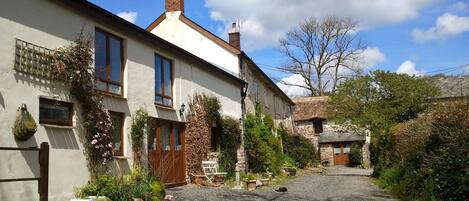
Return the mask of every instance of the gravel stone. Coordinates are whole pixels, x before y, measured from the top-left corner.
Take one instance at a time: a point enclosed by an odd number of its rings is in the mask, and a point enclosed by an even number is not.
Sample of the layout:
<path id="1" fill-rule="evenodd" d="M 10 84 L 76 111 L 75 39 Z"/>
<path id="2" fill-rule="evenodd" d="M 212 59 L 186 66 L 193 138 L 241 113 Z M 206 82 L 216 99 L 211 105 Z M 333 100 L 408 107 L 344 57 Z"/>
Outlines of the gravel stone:
<path id="1" fill-rule="evenodd" d="M 359 169 L 342 167 L 333 167 L 328 169 L 328 174 L 322 175 L 309 173 L 282 184 L 280 185 L 285 187 L 289 190 L 286 192 L 277 192 L 273 191 L 280 186 L 272 186 L 268 188 L 264 188 L 249 192 L 242 190 L 235 190 L 223 188 L 218 188 L 200 187 L 193 185 L 189 185 L 167 189 L 167 194 L 172 195 L 174 201 L 220 201 L 231 200 L 262 201 L 266 200 L 273 201 L 293 201 L 297 200 L 318 201 L 372 201 L 376 200 L 380 201 L 395 200 L 389 195 L 385 193 L 378 187 L 374 185 L 370 177 L 365 175 L 370 175 L 372 171 Z"/>

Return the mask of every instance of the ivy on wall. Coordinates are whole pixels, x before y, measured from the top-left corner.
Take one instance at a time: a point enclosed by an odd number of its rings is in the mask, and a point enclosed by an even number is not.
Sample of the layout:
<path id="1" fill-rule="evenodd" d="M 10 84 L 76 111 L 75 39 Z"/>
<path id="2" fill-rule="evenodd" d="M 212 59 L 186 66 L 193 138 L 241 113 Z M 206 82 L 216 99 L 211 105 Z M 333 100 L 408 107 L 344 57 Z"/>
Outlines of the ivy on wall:
<path id="1" fill-rule="evenodd" d="M 93 65 L 93 60 L 92 41 L 89 36 L 85 36 L 82 32 L 71 45 L 57 49 L 53 55 L 53 61 L 51 64 L 51 74 L 53 80 L 63 81 L 65 85 L 69 87 L 72 98 L 76 100 L 81 107 L 81 114 L 83 118 L 83 126 L 86 131 L 83 138 L 85 151 L 88 161 L 88 165 L 92 178 L 96 178 L 99 174 L 107 172 L 107 165 L 109 161 L 113 160 L 112 136 L 111 132 L 112 128 L 112 124 L 110 115 L 107 109 L 105 109 L 102 96 L 95 90 L 95 75 Z"/>
<path id="2" fill-rule="evenodd" d="M 149 117 L 147 111 L 141 108 L 135 112 L 132 122 L 131 131 L 132 148 L 134 159 L 134 166 L 142 167 L 142 158 L 143 140 L 146 127 L 149 120 Z"/>

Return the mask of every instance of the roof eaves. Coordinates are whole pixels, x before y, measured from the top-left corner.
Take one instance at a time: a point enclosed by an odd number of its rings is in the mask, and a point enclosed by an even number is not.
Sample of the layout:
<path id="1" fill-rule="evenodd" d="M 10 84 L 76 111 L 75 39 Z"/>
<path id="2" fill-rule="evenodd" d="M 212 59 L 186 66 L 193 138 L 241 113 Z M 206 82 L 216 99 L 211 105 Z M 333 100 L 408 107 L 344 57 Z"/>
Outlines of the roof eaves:
<path id="1" fill-rule="evenodd" d="M 168 50 L 172 50 L 179 54 L 190 58 L 197 62 L 202 66 L 206 66 L 215 71 L 224 75 L 234 81 L 241 86 L 245 86 L 246 82 L 238 77 L 227 72 L 191 53 L 161 38 L 132 23 L 131 23 L 108 11 L 86 0 L 51 0 L 58 4 L 74 8 L 73 10 L 100 20 L 107 20 L 106 25 L 113 27 L 127 29 L 121 31 L 129 31 L 124 33 L 134 34 L 134 36 L 140 39 L 149 41 L 157 44 L 160 49 Z"/>
<path id="2" fill-rule="evenodd" d="M 261 74 L 261 75 L 267 79 L 270 84 L 274 87 L 277 92 L 281 94 L 284 98 L 285 99 L 290 102 L 291 105 L 295 105 L 295 102 L 279 88 L 271 78 L 266 74 L 265 73 L 244 51 L 241 51 L 241 56 L 245 58 L 254 66 L 255 66 L 256 70 L 258 70 Z"/>

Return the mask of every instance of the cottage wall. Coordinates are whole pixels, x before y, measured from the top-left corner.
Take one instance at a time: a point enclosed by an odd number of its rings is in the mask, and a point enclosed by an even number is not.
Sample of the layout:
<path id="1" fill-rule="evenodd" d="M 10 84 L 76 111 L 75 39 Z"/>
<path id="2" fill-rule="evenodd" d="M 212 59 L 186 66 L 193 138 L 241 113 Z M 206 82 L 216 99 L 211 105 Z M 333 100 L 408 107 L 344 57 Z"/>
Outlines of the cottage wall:
<path id="1" fill-rule="evenodd" d="M 323 163 L 328 162 L 329 166 L 334 166 L 334 160 L 333 156 L 334 156 L 333 152 L 333 148 L 332 144 L 320 144 L 320 154 L 321 164 L 325 164 Z"/>
<path id="2" fill-rule="evenodd" d="M 188 51 L 197 56 L 206 60 L 223 69 L 236 75 L 239 75 L 239 62 L 238 55 L 234 54 L 216 43 L 199 32 L 186 24 L 179 19 L 181 12 L 177 11 L 173 12 L 165 12 L 166 18 L 162 22 L 151 31 L 154 34 Z"/>
<path id="3" fill-rule="evenodd" d="M 319 133 L 315 133 L 314 126 L 312 121 L 299 121 L 295 122 L 297 133 L 298 133 L 304 137 L 311 141 L 311 142 L 315 147 L 317 152 L 319 149 L 319 143 L 318 145 L 319 139 Z"/>
<path id="4" fill-rule="evenodd" d="M 105 96 L 105 105 L 109 110 L 125 113 L 124 132 L 124 157 L 116 158 L 113 165 L 114 174 L 121 174 L 129 170 L 132 165 L 132 155 L 130 137 L 131 116 L 137 109 L 142 108 L 146 109 L 152 117 L 176 121 L 185 121 L 184 117 L 179 114 L 179 109 L 182 104 L 187 104 L 194 93 L 204 93 L 218 97 L 222 106 L 222 114 L 237 118 L 241 118 L 241 107 L 240 86 L 224 77 L 207 70 L 207 66 L 196 66 L 186 59 L 181 59 L 166 51 L 143 43 L 139 39 L 100 23 L 50 1 L 15 0 L 0 7 L 0 60 L 0 147 L 26 147 L 37 146 L 42 142 L 47 142 L 51 145 L 50 156 L 49 193 L 51 201 L 62 201 L 72 198 L 73 188 L 84 184 L 89 180 L 89 175 L 82 142 L 83 132 L 80 116 L 80 110 L 75 101 L 70 99 L 67 89 L 61 84 L 19 73 L 14 70 L 15 52 L 15 37 L 47 48 L 53 49 L 67 45 L 82 31 L 93 38 L 95 27 L 99 27 L 124 39 L 125 68 L 124 73 L 124 96 L 120 98 Z M 54 127 L 46 125 L 38 125 L 38 130 L 32 138 L 25 142 L 15 141 L 11 129 L 15 120 L 17 108 L 22 104 L 26 104 L 35 121 L 39 124 L 39 97 L 45 97 L 74 103 L 73 127 Z M 160 54 L 174 60 L 174 77 L 173 94 L 174 108 L 169 109 L 156 107 L 153 102 L 154 98 L 154 53 Z M 13 178 L 38 176 L 37 154 L 11 151 L 1 151 L 0 164 L 0 178 Z M 0 183 L 0 200 L 38 200 L 37 188 L 37 182 Z"/>
<path id="5" fill-rule="evenodd" d="M 242 65 L 242 71 L 243 77 L 248 83 L 248 89 L 247 96 L 245 100 L 245 105 L 247 114 L 254 114 L 255 112 L 256 102 L 261 103 L 263 107 L 263 111 L 272 116 L 274 120 L 276 126 L 282 125 L 291 132 L 294 133 L 294 128 L 292 116 L 292 104 L 283 97 L 278 94 L 278 92 L 274 91 L 272 84 L 270 83 L 261 76 L 257 75 L 259 73 L 254 71 L 256 67 L 249 65 L 246 60 L 243 60 Z"/>

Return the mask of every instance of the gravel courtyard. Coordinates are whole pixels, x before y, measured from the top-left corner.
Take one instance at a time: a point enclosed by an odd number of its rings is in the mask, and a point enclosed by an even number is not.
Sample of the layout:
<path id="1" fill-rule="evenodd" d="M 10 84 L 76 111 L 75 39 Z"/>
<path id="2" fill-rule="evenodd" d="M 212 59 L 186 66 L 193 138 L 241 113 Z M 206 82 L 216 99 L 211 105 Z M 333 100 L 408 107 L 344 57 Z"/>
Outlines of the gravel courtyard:
<path id="1" fill-rule="evenodd" d="M 372 183 L 371 179 L 368 176 L 372 171 L 342 167 L 333 167 L 328 169 L 328 175 L 321 175 L 308 173 L 304 175 L 289 181 L 281 185 L 288 188 L 288 192 L 282 193 L 278 193 L 273 190 L 275 186 L 250 192 L 226 189 L 222 189 L 202 187 L 191 185 L 169 189 L 167 189 L 167 194 L 172 195 L 174 200 L 179 201 L 193 200 L 200 201 L 213 201 L 236 200 L 260 200 L 258 201 L 269 200 L 288 201 L 293 200 L 324 201 L 348 201 L 395 200 L 385 193 Z"/>

